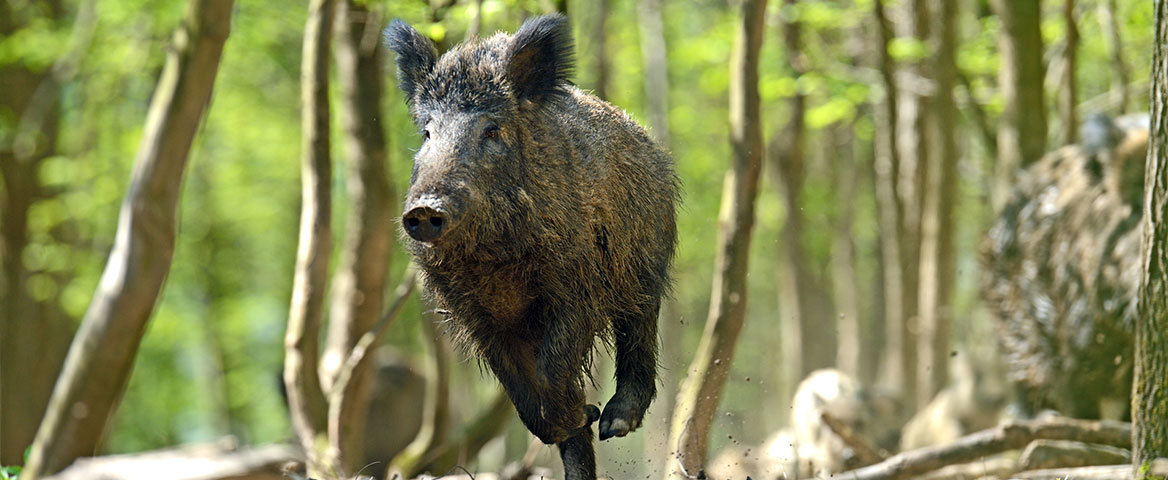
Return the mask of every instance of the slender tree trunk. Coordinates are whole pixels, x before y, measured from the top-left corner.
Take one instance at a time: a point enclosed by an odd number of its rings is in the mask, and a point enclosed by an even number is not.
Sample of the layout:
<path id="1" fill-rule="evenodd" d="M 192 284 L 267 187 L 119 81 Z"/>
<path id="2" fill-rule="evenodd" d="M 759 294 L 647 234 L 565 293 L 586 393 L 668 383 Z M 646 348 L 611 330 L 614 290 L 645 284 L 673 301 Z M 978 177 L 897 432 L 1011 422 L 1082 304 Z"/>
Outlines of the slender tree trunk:
<path id="1" fill-rule="evenodd" d="M 332 0 L 311 0 L 303 42 L 301 73 L 301 105 L 302 137 L 301 168 L 302 198 L 299 243 L 285 344 L 284 377 L 293 429 L 301 445 L 306 451 L 310 477 L 331 471 L 320 442 L 326 430 L 326 404 L 317 369 L 321 320 L 331 247 L 331 180 L 328 83 L 329 47 L 333 25 L 334 5 Z"/>
<path id="2" fill-rule="evenodd" d="M 468 41 L 473 38 L 479 36 L 482 28 L 482 20 L 483 0 L 474 0 L 472 17 L 464 38 L 464 41 Z"/>
<path id="3" fill-rule="evenodd" d="M 758 84 L 758 64 L 764 29 L 765 0 L 743 0 L 730 67 L 730 118 L 733 166 L 724 179 L 721 211 L 719 217 L 719 238 L 709 315 L 703 336 L 678 396 L 670 432 L 669 447 L 676 457 L 668 459 L 667 478 L 691 478 L 699 473 L 706 460 L 709 429 L 733 358 L 734 348 L 744 320 L 746 303 L 746 277 L 763 149 Z"/>
<path id="4" fill-rule="evenodd" d="M 637 13 L 644 72 L 644 91 L 648 122 L 654 139 L 666 150 L 670 150 L 669 98 L 668 65 L 662 0 L 637 0 Z M 672 415 L 675 398 L 672 393 L 678 380 L 678 369 L 674 360 L 681 358 L 676 351 L 681 339 L 680 310 L 675 298 L 666 298 L 663 302 L 659 319 L 660 361 L 665 368 L 659 369 L 660 382 L 667 394 L 659 395 L 652 410 L 648 415 L 654 428 L 650 428 L 642 435 L 644 458 L 664 458 L 667 448 L 670 419 Z"/>
<path id="5" fill-rule="evenodd" d="M 226 306 L 232 302 L 238 287 L 221 274 L 216 273 L 236 267 L 231 252 L 233 244 L 229 229 L 220 219 L 221 212 L 211 195 L 214 190 L 216 162 L 200 162 L 192 165 L 184 200 L 191 211 L 199 211 L 203 215 L 206 229 L 203 237 L 197 244 L 199 263 L 199 285 L 201 292 L 203 311 L 197 313 L 198 331 L 206 353 L 204 379 L 197 388 L 203 391 L 213 415 L 214 435 L 233 435 L 242 443 L 248 443 L 246 409 L 243 402 L 232 401 L 235 393 L 229 373 L 238 371 L 243 357 L 239 348 L 231 348 L 243 342 L 236 342 L 224 321 L 227 317 Z"/>
<path id="6" fill-rule="evenodd" d="M 1124 58 L 1124 46 L 1121 32 L 1117 17 L 1121 14 L 1116 0 L 1103 0 L 1098 3 L 1098 17 L 1107 38 L 1112 70 L 1115 76 L 1111 78 L 1111 94 L 1116 97 L 1115 101 L 1115 112 L 1127 112 L 1130 101 L 1128 86 L 1131 76 L 1130 69 Z"/>
<path id="7" fill-rule="evenodd" d="M 876 174 L 876 143 L 880 142 L 883 135 L 877 130 L 874 135 L 868 142 L 856 143 L 855 151 L 858 156 L 855 164 L 864 166 L 863 175 L 859 183 L 871 186 L 878 230 L 867 251 L 857 255 L 857 258 L 874 258 L 872 269 L 863 278 L 857 277 L 857 281 L 866 282 L 870 285 L 869 300 L 865 307 L 869 313 L 860 317 L 865 320 L 862 327 L 859 379 L 864 385 L 875 385 L 881 381 L 880 375 L 886 358 L 886 352 L 889 348 L 887 340 L 887 307 L 885 303 L 888 299 L 885 282 L 886 274 L 885 268 L 883 215 L 879 189 L 879 180 Z M 878 120 L 881 115 L 874 112 L 873 116 Z"/>
<path id="8" fill-rule="evenodd" d="M 439 320 L 433 315 L 427 315 L 422 320 L 422 332 L 424 343 L 428 346 L 426 372 L 426 401 L 423 413 L 423 422 L 415 439 L 390 462 L 386 478 L 392 478 L 395 473 L 400 474 L 405 478 L 413 478 L 421 473 L 435 452 L 443 448 L 446 443 L 450 422 L 450 347 L 444 338 L 439 334 L 436 324 Z"/>
<path id="9" fill-rule="evenodd" d="M 669 91 L 668 68 L 662 0 L 638 0 L 638 21 L 645 76 L 644 86 L 647 115 L 652 134 L 657 142 L 665 148 L 669 148 L 671 144 L 670 126 L 668 118 L 669 108 Z"/>
<path id="10" fill-rule="evenodd" d="M 383 77 L 380 16 L 353 0 L 338 1 L 336 19 L 336 58 L 343 108 L 341 112 L 348 171 L 347 186 L 350 201 L 344 242 L 340 256 L 341 265 L 334 277 L 328 337 L 322 363 L 322 380 L 327 391 L 336 387 L 336 374 L 361 336 L 372 329 L 383 311 L 394 219 L 391 209 L 394 194 L 388 180 L 386 160 L 387 142 L 381 122 L 382 88 Z M 340 404 L 330 404 L 329 427 L 330 447 L 339 458 L 345 472 L 356 472 L 361 466 L 365 419 L 369 399 L 372 357 L 365 357 L 353 370 Z"/>
<path id="11" fill-rule="evenodd" d="M 900 243 L 900 269 L 903 287 L 901 304 L 903 312 L 901 327 L 899 331 L 903 374 L 901 390 L 911 409 L 916 399 L 917 375 L 919 360 L 917 339 L 919 312 L 921 219 L 925 180 L 929 175 L 928 145 L 929 117 L 929 96 L 922 85 L 910 83 L 909 87 L 898 89 L 897 110 L 897 135 L 895 141 L 898 152 L 897 193 L 900 202 L 898 239 Z M 900 25 L 904 36 L 923 42 L 928 42 L 930 22 L 927 0 L 913 0 L 903 5 L 907 22 Z M 929 69 L 922 59 L 901 70 L 902 75 L 918 79 L 929 78 Z"/>
<path id="12" fill-rule="evenodd" d="M 958 115 L 953 94 L 957 78 L 956 53 L 956 20 L 959 3 L 948 0 L 933 0 L 934 16 L 932 68 L 935 87 L 930 103 L 934 114 L 930 120 L 930 148 L 928 175 L 925 185 L 921 228 L 918 342 L 917 405 L 925 405 L 947 382 L 948 345 L 952 308 L 952 296 L 956 273 L 953 240 L 956 181 L 956 166 L 960 156 L 955 138 Z"/>
<path id="13" fill-rule="evenodd" d="M 812 273 L 803 239 L 805 221 L 801 206 L 803 186 L 805 178 L 805 149 L 806 131 L 804 117 L 806 110 L 806 96 L 797 92 L 791 97 L 787 123 L 783 130 L 774 136 L 768 152 L 772 178 L 786 205 L 785 223 L 783 227 L 778 286 L 780 313 L 784 341 L 783 345 L 788 381 L 796 382 L 814 370 L 835 364 L 836 346 L 835 323 L 830 314 L 829 295 L 823 281 Z M 791 76 L 798 77 L 807 71 L 806 59 L 802 53 L 801 24 L 785 14 L 781 23 L 783 48 L 788 59 L 787 68 Z M 783 9 L 794 9 L 796 1 L 786 0 Z"/>
<path id="14" fill-rule="evenodd" d="M 93 453 L 126 387 L 134 357 L 170 265 L 174 246 L 177 203 L 190 146 L 209 101 L 222 50 L 230 28 L 232 0 L 193 0 L 188 6 L 183 23 L 177 30 L 149 110 L 145 131 L 137 154 L 130 189 L 122 205 L 115 243 L 97 290 L 70 351 L 30 453 L 29 464 L 21 478 L 33 479 L 59 471 L 78 457 Z"/>
<path id="15" fill-rule="evenodd" d="M 0 123 L 13 127 L 0 141 L 0 233 L 0 396 L 0 465 L 23 465 L 25 448 L 33 441 L 73 336 L 73 321 L 60 307 L 60 288 L 47 298 L 33 298 L 26 282 L 33 273 L 62 285 L 68 281 L 68 276 L 29 271 L 24 262 L 24 253 L 31 235 L 46 234 L 60 241 L 52 231 L 30 231 L 29 213 L 39 203 L 53 198 L 57 194 L 42 182 L 39 172 L 45 160 L 55 155 L 60 123 L 60 100 L 62 87 L 70 81 L 91 37 L 96 18 L 92 2 L 82 2 L 75 16 L 69 50 L 49 67 L 33 67 L 19 61 L 0 67 Z M 7 2 L 0 5 L 0 36 L 6 38 L 36 22 L 62 22 L 65 11 L 59 0 L 21 6 Z M 21 368 L 3 368 L 15 364 Z"/>
<path id="16" fill-rule="evenodd" d="M 875 108 L 876 130 L 874 177 L 879 217 L 883 299 L 886 334 L 885 358 L 882 366 L 884 383 L 895 386 L 905 386 L 904 372 L 912 365 L 904 356 L 903 333 L 906 315 L 904 300 L 907 295 L 901 259 L 903 255 L 900 234 L 904 230 L 903 225 L 901 200 L 897 193 L 898 173 L 901 169 L 896 142 L 898 127 L 896 120 L 899 116 L 897 101 L 899 94 L 895 75 L 896 67 L 888 51 L 893 35 L 883 0 L 875 0 L 873 13 L 876 21 L 876 54 L 882 85 L 885 91 L 884 101 Z"/>
<path id="17" fill-rule="evenodd" d="M 837 193 L 834 200 L 837 210 L 832 222 L 831 276 L 837 315 L 836 325 L 838 329 L 838 347 L 835 364 L 841 370 L 857 378 L 861 375 L 861 359 L 864 351 L 858 275 L 856 269 L 856 245 L 852 226 L 854 222 L 858 171 L 860 170 L 853 133 L 855 124 L 839 124 L 828 131 L 823 143 L 827 146 L 826 156 L 829 161 L 835 160 L 832 169 L 832 190 Z"/>
<path id="18" fill-rule="evenodd" d="M 1144 464 L 1158 457 L 1168 457 L 1168 386 L 1164 383 L 1168 377 L 1168 0 L 1156 0 L 1155 5 L 1155 35 L 1151 81 L 1151 118 L 1150 145 L 1146 162 L 1144 228 L 1142 247 L 1143 261 L 1143 275 L 1139 291 L 1139 315 L 1136 322 L 1135 369 L 1132 403 L 1133 437 L 1133 463 L 1137 473 Z"/>
<path id="19" fill-rule="evenodd" d="M 1040 30 L 1041 10 L 1039 0 L 992 0 L 1002 25 L 998 40 L 1000 53 L 999 86 L 1004 107 L 997 134 L 998 148 L 992 199 L 995 211 L 1000 209 L 1009 194 L 1016 171 L 1041 157 L 1046 148 L 1047 125 L 1043 84 L 1044 79 L 1043 46 Z"/>
<path id="20" fill-rule="evenodd" d="M 1074 11 L 1075 7 L 1075 0 L 1063 0 L 1062 15 L 1066 30 L 1064 49 L 1062 53 L 1063 59 L 1062 80 L 1058 91 L 1057 104 L 1062 130 L 1061 145 L 1077 143 L 1078 130 L 1079 124 L 1076 111 L 1077 103 L 1077 55 L 1079 40 L 1079 35 Z"/>
<path id="21" fill-rule="evenodd" d="M 593 94 L 602 99 L 608 100 L 610 82 L 610 71 L 611 61 L 608 54 L 607 25 L 611 7 L 610 0 L 595 0 L 594 18 L 590 27 L 593 43 L 593 70 L 596 74 Z"/>

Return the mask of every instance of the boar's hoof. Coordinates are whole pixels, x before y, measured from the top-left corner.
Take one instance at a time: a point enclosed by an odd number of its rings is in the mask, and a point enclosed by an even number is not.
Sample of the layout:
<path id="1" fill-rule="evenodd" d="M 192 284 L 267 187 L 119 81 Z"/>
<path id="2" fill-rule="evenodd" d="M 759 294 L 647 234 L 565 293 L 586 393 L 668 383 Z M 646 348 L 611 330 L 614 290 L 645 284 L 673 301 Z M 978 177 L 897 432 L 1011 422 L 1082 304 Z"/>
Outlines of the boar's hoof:
<path id="1" fill-rule="evenodd" d="M 631 402 L 620 399 L 614 398 L 606 406 L 600 419 L 598 435 L 600 440 L 604 440 L 614 437 L 623 437 L 640 426 L 642 413 L 635 408 Z"/>
<path id="2" fill-rule="evenodd" d="M 599 419 L 601 415 L 600 409 L 594 405 L 589 404 L 584 406 L 585 410 L 586 421 L 584 427 L 588 427 L 592 425 L 591 424 Z"/>

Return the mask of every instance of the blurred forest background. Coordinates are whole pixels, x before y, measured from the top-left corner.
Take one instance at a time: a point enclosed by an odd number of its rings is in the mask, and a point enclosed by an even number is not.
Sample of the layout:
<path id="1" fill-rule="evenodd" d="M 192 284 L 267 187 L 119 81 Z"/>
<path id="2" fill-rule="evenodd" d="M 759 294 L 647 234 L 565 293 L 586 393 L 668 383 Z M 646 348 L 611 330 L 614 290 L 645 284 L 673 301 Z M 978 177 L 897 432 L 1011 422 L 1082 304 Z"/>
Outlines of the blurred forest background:
<path id="1" fill-rule="evenodd" d="M 900 391 L 910 405 L 924 404 L 945 382 L 945 360 L 953 350 L 992 357 L 991 320 L 979 301 L 978 245 L 1017 168 L 1054 146 L 1072 143 L 1087 114 L 1146 111 L 1153 24 L 1152 3 L 1120 0 L 974 1 L 875 0 L 770 1 L 758 67 L 762 129 L 766 146 L 749 264 L 745 321 L 709 439 L 710 454 L 738 442 L 755 443 L 787 424 L 793 386 L 816 368 L 835 366 L 866 383 Z M 262 445 L 294 438 L 280 378 L 297 251 L 301 198 L 301 59 L 308 9 L 297 1 L 241 1 L 232 6 L 230 28 L 206 113 L 197 127 L 181 191 L 173 263 L 141 343 L 124 396 L 95 453 L 135 452 L 233 437 L 241 444 Z M 0 235 L 0 465 L 22 464 L 77 326 L 90 304 L 111 249 L 151 100 L 187 0 L 4 0 L 0 5 Z M 741 11 L 726 0 L 372 0 L 340 2 L 378 26 L 400 17 L 447 48 L 474 32 L 513 31 L 529 15 L 565 10 L 576 31 L 578 84 L 628 111 L 673 151 L 684 187 L 674 293 L 661 314 L 661 389 L 643 429 L 631 437 L 598 443 L 599 470 L 619 479 L 661 475 L 673 397 L 700 341 L 711 298 L 723 177 L 732 159 L 728 102 L 731 52 Z M 447 410 L 438 435 L 456 436 L 498 398 L 498 383 L 432 333 L 433 316 L 416 294 L 409 296 L 384 336 L 384 350 L 425 379 L 444 378 Z M 375 56 L 384 94 L 373 98 L 386 143 L 383 177 L 388 181 L 389 240 L 381 289 L 387 305 L 409 261 L 396 242 L 399 197 L 408 184 L 412 153 L 421 141 L 394 80 L 392 53 Z M 332 72 L 332 269 L 341 279 L 353 224 L 355 172 L 343 122 L 342 62 Z M 490 471 L 527 453 L 530 436 L 508 410 L 498 440 L 487 442 L 476 459 L 461 459 L 470 470 Z M 415 429 L 420 414 L 398 410 L 369 427 L 389 431 Z M 610 398 L 611 364 L 601 360 L 594 402 Z M 326 317 L 344 315 L 346 301 L 336 280 Z M 534 449 L 538 463 L 558 465 L 553 447 Z M 380 43 L 371 26 L 355 35 L 360 46 Z M 324 369 L 340 363 L 325 352 Z"/>

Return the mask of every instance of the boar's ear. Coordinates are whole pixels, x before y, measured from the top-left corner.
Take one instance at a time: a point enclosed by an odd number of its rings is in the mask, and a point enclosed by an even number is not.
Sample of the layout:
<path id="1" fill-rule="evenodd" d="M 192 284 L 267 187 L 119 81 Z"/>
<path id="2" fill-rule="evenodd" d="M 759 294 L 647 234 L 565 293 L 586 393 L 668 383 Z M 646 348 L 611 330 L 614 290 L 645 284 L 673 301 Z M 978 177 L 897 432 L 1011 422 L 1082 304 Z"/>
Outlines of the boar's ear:
<path id="1" fill-rule="evenodd" d="M 415 29 L 399 19 L 394 19 L 388 27 L 384 29 L 383 35 L 386 47 L 398 54 L 397 61 L 399 87 L 405 94 L 408 102 L 412 102 L 417 85 L 431 72 L 436 61 L 436 52 L 431 41 Z"/>
<path id="2" fill-rule="evenodd" d="M 565 16 L 558 14 L 537 17 L 526 21 L 513 37 L 507 56 L 507 76 L 517 98 L 539 102 L 548 96 L 562 95 L 567 93 L 562 87 L 568 83 L 574 66 L 573 45 L 570 24 Z"/>

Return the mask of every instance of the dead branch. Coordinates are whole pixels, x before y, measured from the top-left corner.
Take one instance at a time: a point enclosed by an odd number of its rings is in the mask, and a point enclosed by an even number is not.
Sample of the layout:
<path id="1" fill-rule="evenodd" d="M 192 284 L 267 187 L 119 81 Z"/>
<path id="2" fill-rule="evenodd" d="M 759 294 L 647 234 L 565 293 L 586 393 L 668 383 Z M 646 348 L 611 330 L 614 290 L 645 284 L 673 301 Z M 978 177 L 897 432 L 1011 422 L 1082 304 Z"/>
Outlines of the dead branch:
<path id="1" fill-rule="evenodd" d="M 917 478 L 917 480 L 969 480 L 991 478 L 1007 478 L 1017 470 L 1017 463 L 1014 458 L 1004 457 L 995 457 L 968 463 L 947 466 Z"/>
<path id="2" fill-rule="evenodd" d="M 79 460 L 63 471 L 44 480 L 82 480 L 89 479 L 150 480 L 164 478 L 175 480 L 242 480 L 279 480 L 283 478 L 282 467 L 286 464 L 298 460 L 300 456 L 298 448 L 285 444 L 276 444 L 238 449 L 229 444 L 216 443 L 192 445 L 153 451 L 87 458 Z"/>
<path id="3" fill-rule="evenodd" d="M 1109 446 L 1083 443 L 1074 441 L 1056 440 L 1035 440 L 1026 447 L 1018 461 L 1019 470 L 1030 470 L 1060 468 L 1068 468 L 1104 465 L 1131 464 L 1131 451 Z"/>
<path id="4" fill-rule="evenodd" d="M 1155 460 L 1149 464 L 1146 471 L 1136 472 L 1130 464 L 1120 465 L 1098 466 L 1036 470 L 1016 473 L 1010 476 L 1011 479 L 1030 480 L 1064 480 L 1068 479 L 1083 480 L 1118 480 L 1152 478 L 1163 478 L 1168 475 L 1168 459 L 1161 458 Z"/>
<path id="5" fill-rule="evenodd" d="M 919 449 L 901 453 L 877 464 L 840 474 L 840 478 L 855 480 L 892 479 L 903 479 L 923 474 L 949 465 L 972 462 L 984 457 L 1008 450 L 1019 449 L 1037 439 L 1070 440 L 1127 448 L 1131 447 L 1131 424 L 1111 421 L 1093 421 L 1062 418 L 1049 418 L 1031 421 L 1013 422 L 965 436 L 948 445 Z"/>
<path id="6" fill-rule="evenodd" d="M 888 458 L 888 454 L 873 447 L 865 441 L 861 439 L 845 424 L 827 412 L 824 412 L 820 415 L 822 420 L 858 457 L 863 466 L 875 464 L 883 461 Z"/>

